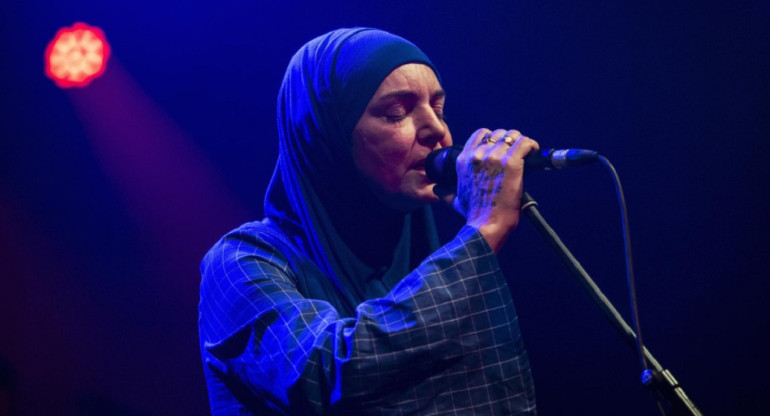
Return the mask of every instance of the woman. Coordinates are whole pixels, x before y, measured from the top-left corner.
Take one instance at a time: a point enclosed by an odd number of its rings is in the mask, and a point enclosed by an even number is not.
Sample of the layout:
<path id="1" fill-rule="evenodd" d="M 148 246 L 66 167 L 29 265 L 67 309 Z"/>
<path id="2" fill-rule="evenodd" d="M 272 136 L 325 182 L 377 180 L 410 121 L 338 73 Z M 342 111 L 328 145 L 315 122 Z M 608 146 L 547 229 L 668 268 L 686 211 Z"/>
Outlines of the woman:
<path id="1" fill-rule="evenodd" d="M 265 201 L 265 220 L 244 225 L 226 235 L 208 253 L 201 264 L 200 343 L 213 414 L 218 414 L 535 414 L 534 392 L 527 357 L 520 336 L 513 302 L 494 255 L 517 224 L 524 158 L 538 144 L 515 131 L 479 129 L 468 141 L 458 161 L 458 193 L 453 203 L 468 223 L 448 244 L 439 247 L 429 204 L 439 200 L 424 172 L 424 159 L 430 151 L 453 143 L 443 116 L 444 94 L 434 65 L 416 46 L 401 38 L 379 30 L 358 28 L 336 30 L 310 41 L 293 56 L 278 96 L 279 158 Z"/>

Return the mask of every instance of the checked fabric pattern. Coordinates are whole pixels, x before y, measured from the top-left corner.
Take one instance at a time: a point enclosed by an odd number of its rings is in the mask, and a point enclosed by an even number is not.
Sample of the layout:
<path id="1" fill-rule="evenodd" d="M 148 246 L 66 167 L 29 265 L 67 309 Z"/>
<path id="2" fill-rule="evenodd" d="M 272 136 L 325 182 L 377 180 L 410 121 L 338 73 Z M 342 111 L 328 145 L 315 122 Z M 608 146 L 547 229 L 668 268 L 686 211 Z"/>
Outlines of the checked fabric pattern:
<path id="1" fill-rule="evenodd" d="M 528 359 L 522 342 L 513 301 L 494 254 L 478 231 L 467 226 L 451 241 L 427 258 L 419 267 L 401 280 L 385 297 L 368 300 L 357 306 L 355 317 L 342 317 L 327 300 L 306 298 L 296 286 L 294 266 L 285 253 L 297 249 L 285 246 L 289 241 L 272 238 L 261 222 L 252 222 L 229 233 L 208 252 L 201 265 L 202 279 L 199 323 L 201 350 L 213 415 L 334 414 L 379 415 L 535 415 L 534 389 Z"/>

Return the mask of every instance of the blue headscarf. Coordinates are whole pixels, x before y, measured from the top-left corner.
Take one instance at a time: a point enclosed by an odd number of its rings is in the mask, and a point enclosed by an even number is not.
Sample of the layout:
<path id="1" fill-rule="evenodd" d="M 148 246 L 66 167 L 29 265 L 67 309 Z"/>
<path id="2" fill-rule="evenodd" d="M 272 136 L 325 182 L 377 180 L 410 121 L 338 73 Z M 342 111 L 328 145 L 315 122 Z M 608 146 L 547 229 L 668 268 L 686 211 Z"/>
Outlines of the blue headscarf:
<path id="1" fill-rule="evenodd" d="M 395 284 L 439 246 L 430 206 L 410 213 L 394 212 L 382 204 L 364 182 L 355 166 L 352 154 L 352 132 L 368 103 L 384 79 L 396 68 L 407 63 L 422 63 L 438 73 L 426 55 L 407 40 L 380 30 L 364 28 L 334 30 L 305 44 L 292 58 L 285 74 L 278 100 L 279 157 L 265 200 L 265 216 L 279 226 L 312 261 L 326 278 L 321 280 L 316 273 L 297 272 L 300 288 L 307 297 L 328 300 L 342 315 L 353 316 L 356 305 L 367 299 L 384 296 Z M 372 235 L 374 229 L 383 230 L 378 221 L 393 221 L 397 225 L 383 235 Z"/>

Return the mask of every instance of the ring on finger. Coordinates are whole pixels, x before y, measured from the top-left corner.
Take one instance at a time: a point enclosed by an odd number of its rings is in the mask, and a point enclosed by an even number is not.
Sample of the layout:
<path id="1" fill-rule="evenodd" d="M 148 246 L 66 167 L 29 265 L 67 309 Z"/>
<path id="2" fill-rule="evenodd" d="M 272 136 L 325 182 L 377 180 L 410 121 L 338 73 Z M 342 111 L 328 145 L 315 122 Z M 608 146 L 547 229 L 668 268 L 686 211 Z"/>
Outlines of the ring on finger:
<path id="1" fill-rule="evenodd" d="M 511 146 L 515 143 L 517 139 L 514 138 L 506 135 L 503 139 L 503 142 L 508 145 Z"/>

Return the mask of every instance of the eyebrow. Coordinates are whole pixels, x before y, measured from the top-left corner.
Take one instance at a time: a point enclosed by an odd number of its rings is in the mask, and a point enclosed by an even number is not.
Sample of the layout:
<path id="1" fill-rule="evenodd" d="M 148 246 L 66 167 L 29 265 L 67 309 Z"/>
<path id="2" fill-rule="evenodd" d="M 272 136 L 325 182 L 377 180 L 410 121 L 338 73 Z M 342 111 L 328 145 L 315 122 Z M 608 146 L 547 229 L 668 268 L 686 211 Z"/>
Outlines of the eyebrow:
<path id="1" fill-rule="evenodd" d="M 378 101 L 386 100 L 392 98 L 410 98 L 418 95 L 414 91 L 410 90 L 398 90 L 386 94 L 380 97 Z M 442 89 L 432 92 L 430 99 L 433 100 L 446 97 L 446 92 Z"/>

